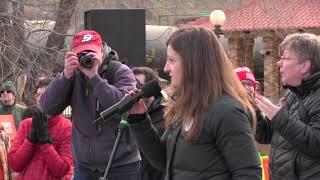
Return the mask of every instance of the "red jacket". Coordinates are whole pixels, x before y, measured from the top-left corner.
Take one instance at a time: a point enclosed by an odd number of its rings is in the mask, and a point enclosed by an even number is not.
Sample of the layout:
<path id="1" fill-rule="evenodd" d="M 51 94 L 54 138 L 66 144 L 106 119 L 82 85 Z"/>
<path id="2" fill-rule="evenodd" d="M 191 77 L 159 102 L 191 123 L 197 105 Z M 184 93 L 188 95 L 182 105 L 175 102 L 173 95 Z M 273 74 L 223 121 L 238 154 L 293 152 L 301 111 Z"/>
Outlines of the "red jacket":
<path id="1" fill-rule="evenodd" d="M 49 131 L 52 139 L 52 144 L 35 145 L 30 142 L 27 138 L 31 131 L 32 119 L 30 118 L 22 121 L 20 125 L 11 147 L 9 151 L 8 158 L 8 163 L 10 168 L 19 173 L 17 180 L 23 179 L 24 180 L 47 180 L 64 179 L 71 179 L 72 172 L 73 168 L 73 159 L 71 153 L 71 140 L 72 126 L 70 121 L 66 119 L 61 115 L 56 115 L 58 116 L 51 117 L 48 122 Z M 65 178 L 67 174 L 68 178 Z"/>

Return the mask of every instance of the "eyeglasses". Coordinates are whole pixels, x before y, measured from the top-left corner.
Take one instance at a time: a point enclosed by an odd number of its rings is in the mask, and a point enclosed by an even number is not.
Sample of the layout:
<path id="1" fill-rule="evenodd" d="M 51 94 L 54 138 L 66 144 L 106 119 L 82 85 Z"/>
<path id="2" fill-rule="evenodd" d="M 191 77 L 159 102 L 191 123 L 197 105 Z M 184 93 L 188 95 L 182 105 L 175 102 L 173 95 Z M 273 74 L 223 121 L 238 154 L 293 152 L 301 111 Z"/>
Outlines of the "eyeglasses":
<path id="1" fill-rule="evenodd" d="M 250 81 L 241 81 L 241 84 L 245 87 L 254 87 L 254 83 Z"/>
<path id="2" fill-rule="evenodd" d="M 284 61 L 292 59 L 296 59 L 298 58 L 290 57 L 284 57 L 282 56 L 278 58 L 278 61 L 282 61 L 280 60 Z"/>
<path id="3" fill-rule="evenodd" d="M 10 93 L 14 93 L 10 90 L 2 90 L 4 91 L 0 91 L 0 95 L 1 94 L 6 92 L 7 94 Z"/>

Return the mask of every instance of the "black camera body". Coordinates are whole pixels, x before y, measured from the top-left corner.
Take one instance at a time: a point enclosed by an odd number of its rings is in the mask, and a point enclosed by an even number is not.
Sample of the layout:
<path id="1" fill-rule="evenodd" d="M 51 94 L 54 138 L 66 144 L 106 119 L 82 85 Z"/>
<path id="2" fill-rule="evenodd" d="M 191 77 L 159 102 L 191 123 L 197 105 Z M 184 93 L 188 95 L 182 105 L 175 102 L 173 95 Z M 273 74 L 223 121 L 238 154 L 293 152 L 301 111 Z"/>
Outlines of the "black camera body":
<path id="1" fill-rule="evenodd" d="M 77 54 L 77 55 L 79 62 L 84 68 L 91 69 L 93 67 L 95 59 L 94 59 L 91 57 L 87 55 L 90 51 L 84 51 Z"/>

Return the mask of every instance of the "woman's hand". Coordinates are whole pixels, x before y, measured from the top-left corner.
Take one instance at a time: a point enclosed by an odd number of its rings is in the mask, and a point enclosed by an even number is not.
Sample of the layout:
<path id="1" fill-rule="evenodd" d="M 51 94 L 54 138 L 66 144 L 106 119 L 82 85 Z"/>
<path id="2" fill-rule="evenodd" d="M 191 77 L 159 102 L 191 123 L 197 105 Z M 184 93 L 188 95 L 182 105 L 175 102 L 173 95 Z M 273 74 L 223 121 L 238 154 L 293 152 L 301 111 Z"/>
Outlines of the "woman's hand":
<path id="1" fill-rule="evenodd" d="M 261 111 L 265 113 L 270 120 L 275 116 L 282 107 L 284 104 L 283 100 L 280 100 L 280 101 L 279 105 L 277 105 L 273 104 L 270 100 L 263 96 L 256 96 L 255 100 L 256 100 L 257 105 Z"/>
<path id="2" fill-rule="evenodd" d="M 129 111 L 129 114 L 143 114 L 147 112 L 147 108 L 145 104 L 143 99 L 141 99 L 136 103 L 135 103 Z M 132 96 L 140 91 L 140 90 L 136 88 L 136 89 L 133 90 L 126 94 L 123 99 L 125 99 L 131 96 Z"/>

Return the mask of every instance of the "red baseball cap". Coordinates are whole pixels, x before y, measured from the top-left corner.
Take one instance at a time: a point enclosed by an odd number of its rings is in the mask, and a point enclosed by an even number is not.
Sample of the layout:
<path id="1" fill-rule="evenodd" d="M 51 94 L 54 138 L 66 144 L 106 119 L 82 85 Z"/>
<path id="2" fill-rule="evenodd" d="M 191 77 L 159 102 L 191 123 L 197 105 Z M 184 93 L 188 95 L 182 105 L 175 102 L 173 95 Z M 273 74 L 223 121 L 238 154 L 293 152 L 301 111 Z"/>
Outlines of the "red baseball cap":
<path id="1" fill-rule="evenodd" d="M 248 67 L 242 66 L 240 67 L 234 69 L 234 70 L 240 81 L 244 80 L 248 80 L 253 82 L 251 83 L 255 84 L 253 85 L 256 86 L 256 82 L 257 82 L 255 79 L 254 75 Z"/>
<path id="2" fill-rule="evenodd" d="M 74 53 L 79 53 L 83 51 L 88 50 L 92 51 L 97 52 L 101 51 L 103 44 L 102 46 L 102 41 L 100 35 L 96 32 L 92 30 L 85 30 L 79 32 L 73 37 L 72 44 L 72 48 Z"/>

